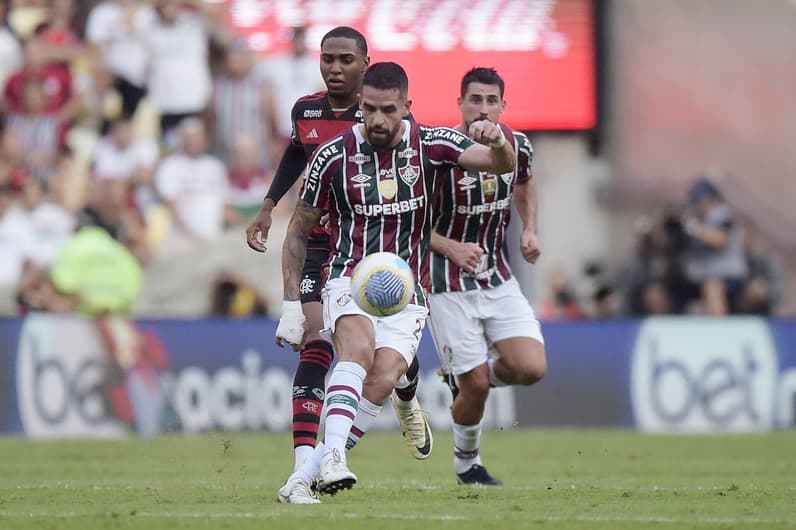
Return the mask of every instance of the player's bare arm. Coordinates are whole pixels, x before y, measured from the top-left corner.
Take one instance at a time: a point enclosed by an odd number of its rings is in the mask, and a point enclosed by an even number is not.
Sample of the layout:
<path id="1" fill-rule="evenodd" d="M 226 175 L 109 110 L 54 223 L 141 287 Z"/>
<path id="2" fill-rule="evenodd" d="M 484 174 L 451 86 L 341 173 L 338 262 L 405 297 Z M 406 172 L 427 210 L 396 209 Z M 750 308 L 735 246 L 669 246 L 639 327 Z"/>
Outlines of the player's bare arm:
<path id="1" fill-rule="evenodd" d="M 307 329 L 306 318 L 303 313 L 299 296 L 299 286 L 306 255 L 307 238 L 320 217 L 321 211 L 302 201 L 296 207 L 289 224 L 286 237 L 283 246 L 283 254 L 282 259 L 284 296 L 282 306 L 282 312 L 275 336 L 275 343 L 282 348 L 286 342 L 295 351 L 300 351 L 304 342 Z"/>
<path id="2" fill-rule="evenodd" d="M 457 163 L 462 168 L 473 171 L 486 171 L 499 174 L 510 172 L 514 170 L 516 163 L 514 151 L 510 143 L 506 139 L 500 126 L 486 120 L 480 120 L 472 123 L 469 128 L 467 135 L 478 143 L 467 148 L 460 156 Z"/>
<path id="3" fill-rule="evenodd" d="M 536 262 L 540 256 L 541 252 L 539 245 L 537 234 L 537 198 L 536 181 L 531 173 L 530 178 L 522 182 L 518 182 L 515 186 L 513 193 L 513 198 L 523 226 L 523 230 L 521 236 L 520 246 L 522 254 L 525 260 L 532 264 Z"/>
<path id="4" fill-rule="evenodd" d="M 321 210 L 304 201 L 299 201 L 290 220 L 283 246 L 282 263 L 283 274 L 284 300 L 299 300 L 299 288 L 306 255 L 307 239 L 314 226 L 318 224 L 322 214 Z"/>
<path id="5" fill-rule="evenodd" d="M 459 267 L 468 272 L 474 272 L 479 263 L 484 251 L 478 244 L 470 242 L 460 242 L 446 237 L 432 230 L 430 246 L 433 251 L 446 257 Z"/>

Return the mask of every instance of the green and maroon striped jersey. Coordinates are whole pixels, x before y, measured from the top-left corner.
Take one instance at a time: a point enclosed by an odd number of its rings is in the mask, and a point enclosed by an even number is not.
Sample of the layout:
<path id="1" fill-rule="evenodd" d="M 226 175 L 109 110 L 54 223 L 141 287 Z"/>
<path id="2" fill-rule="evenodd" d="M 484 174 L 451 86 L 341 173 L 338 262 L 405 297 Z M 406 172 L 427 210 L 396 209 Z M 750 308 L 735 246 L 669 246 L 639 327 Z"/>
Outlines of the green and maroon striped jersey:
<path id="1" fill-rule="evenodd" d="M 516 166 L 513 172 L 498 175 L 486 172 L 470 172 L 457 167 L 442 168 L 447 174 L 439 180 L 441 186 L 434 213 L 434 231 L 455 241 L 478 243 L 485 251 L 475 272 L 466 272 L 444 256 L 435 252 L 431 252 L 431 293 L 461 291 L 495 287 L 510 279 L 512 275 L 505 250 L 504 239 L 510 216 L 511 198 L 515 183 L 524 182 L 531 178 L 532 146 L 526 135 L 501 124 L 507 140 L 512 142 L 516 157 Z"/>
<path id="2" fill-rule="evenodd" d="M 416 295 L 412 303 L 425 304 L 424 290 L 429 288 L 427 251 L 430 238 L 432 197 L 441 166 L 455 164 L 461 153 L 474 143 L 466 135 L 446 127 L 427 127 L 404 119 L 404 132 L 398 145 L 392 150 L 374 150 L 362 135 L 358 126 L 354 126 L 318 148 L 311 159 L 301 198 L 311 206 L 329 211 L 332 247 L 328 278 L 350 276 L 358 262 L 366 255 L 383 251 L 395 253 L 407 261 L 417 280 Z"/>

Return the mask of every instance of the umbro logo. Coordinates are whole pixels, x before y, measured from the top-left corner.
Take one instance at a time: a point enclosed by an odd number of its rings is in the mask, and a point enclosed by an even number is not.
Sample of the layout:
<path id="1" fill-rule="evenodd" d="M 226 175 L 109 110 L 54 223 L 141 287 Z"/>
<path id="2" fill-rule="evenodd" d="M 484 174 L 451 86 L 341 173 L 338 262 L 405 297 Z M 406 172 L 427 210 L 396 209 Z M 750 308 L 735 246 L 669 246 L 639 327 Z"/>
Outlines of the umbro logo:
<path id="1" fill-rule="evenodd" d="M 469 176 L 465 176 L 457 182 L 457 183 L 462 191 L 473 189 L 476 187 L 475 182 L 479 179 Z"/>
<path id="2" fill-rule="evenodd" d="M 368 187 L 371 185 L 369 181 L 373 178 L 369 175 L 360 173 L 350 179 L 355 182 L 353 187 L 358 189 Z"/>
<path id="3" fill-rule="evenodd" d="M 319 138 L 319 136 L 317 131 L 314 127 L 313 129 L 309 131 L 307 135 L 307 139 L 315 139 Z"/>

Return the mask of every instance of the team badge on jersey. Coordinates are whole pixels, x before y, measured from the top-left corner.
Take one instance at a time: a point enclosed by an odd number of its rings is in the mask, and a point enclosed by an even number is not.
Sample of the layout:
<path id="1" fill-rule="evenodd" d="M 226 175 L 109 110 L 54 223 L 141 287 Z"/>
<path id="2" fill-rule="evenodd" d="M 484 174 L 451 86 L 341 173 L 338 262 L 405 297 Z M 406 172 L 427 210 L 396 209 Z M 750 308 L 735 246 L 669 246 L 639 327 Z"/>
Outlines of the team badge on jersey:
<path id="1" fill-rule="evenodd" d="M 495 175 L 491 174 L 486 174 L 482 182 L 482 188 L 485 195 L 494 195 L 497 190 L 497 179 Z"/>
<path id="2" fill-rule="evenodd" d="M 419 166 L 407 165 L 399 169 L 398 172 L 402 180 L 409 186 L 414 185 L 418 178 L 420 174 L 420 170 Z"/>
<path id="3" fill-rule="evenodd" d="M 389 199 L 394 198 L 397 192 L 397 184 L 393 177 L 378 181 L 378 189 L 380 193 L 384 198 Z"/>

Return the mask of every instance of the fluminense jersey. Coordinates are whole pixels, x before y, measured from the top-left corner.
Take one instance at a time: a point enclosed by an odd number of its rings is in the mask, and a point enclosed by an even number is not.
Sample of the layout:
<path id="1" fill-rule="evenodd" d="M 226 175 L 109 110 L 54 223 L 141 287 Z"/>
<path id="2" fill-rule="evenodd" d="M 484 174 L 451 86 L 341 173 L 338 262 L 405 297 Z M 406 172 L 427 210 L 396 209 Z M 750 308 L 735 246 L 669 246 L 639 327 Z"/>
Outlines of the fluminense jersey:
<path id="1" fill-rule="evenodd" d="M 439 167 L 456 163 L 461 153 L 474 143 L 465 135 L 447 127 L 426 127 L 404 119 L 404 133 L 398 145 L 393 150 L 377 151 L 366 141 L 356 125 L 317 149 L 310 163 L 302 195 L 304 201 L 317 208 L 328 210 L 330 217 L 332 249 L 328 278 L 351 276 L 354 268 L 364 256 L 381 251 L 392 252 L 407 260 L 418 282 L 412 303 L 425 304 L 424 288 L 429 288 L 427 251 L 430 238 L 432 198 Z"/>
<path id="2" fill-rule="evenodd" d="M 362 114 L 357 103 L 341 111 L 334 110 L 331 106 L 325 90 L 317 93 L 305 96 L 297 100 L 291 112 L 292 128 L 291 142 L 302 147 L 306 154 L 308 161 L 318 146 L 336 136 L 353 125 L 362 122 Z M 329 249 L 329 230 L 318 224 L 314 229 L 308 241 L 308 249 Z"/>
<path id="3" fill-rule="evenodd" d="M 485 251 L 474 273 L 466 272 L 444 256 L 433 251 L 431 255 L 431 292 L 462 291 L 495 287 L 510 279 L 512 275 L 505 250 L 504 239 L 510 216 L 511 198 L 515 183 L 525 182 L 531 177 L 532 147 L 526 135 L 501 125 L 507 140 L 512 142 L 516 157 L 516 166 L 513 172 L 497 175 L 486 172 L 470 172 L 457 167 L 443 168 L 447 175 L 439 180 L 441 186 L 434 214 L 435 231 L 440 234 L 456 241 L 478 243 Z"/>

